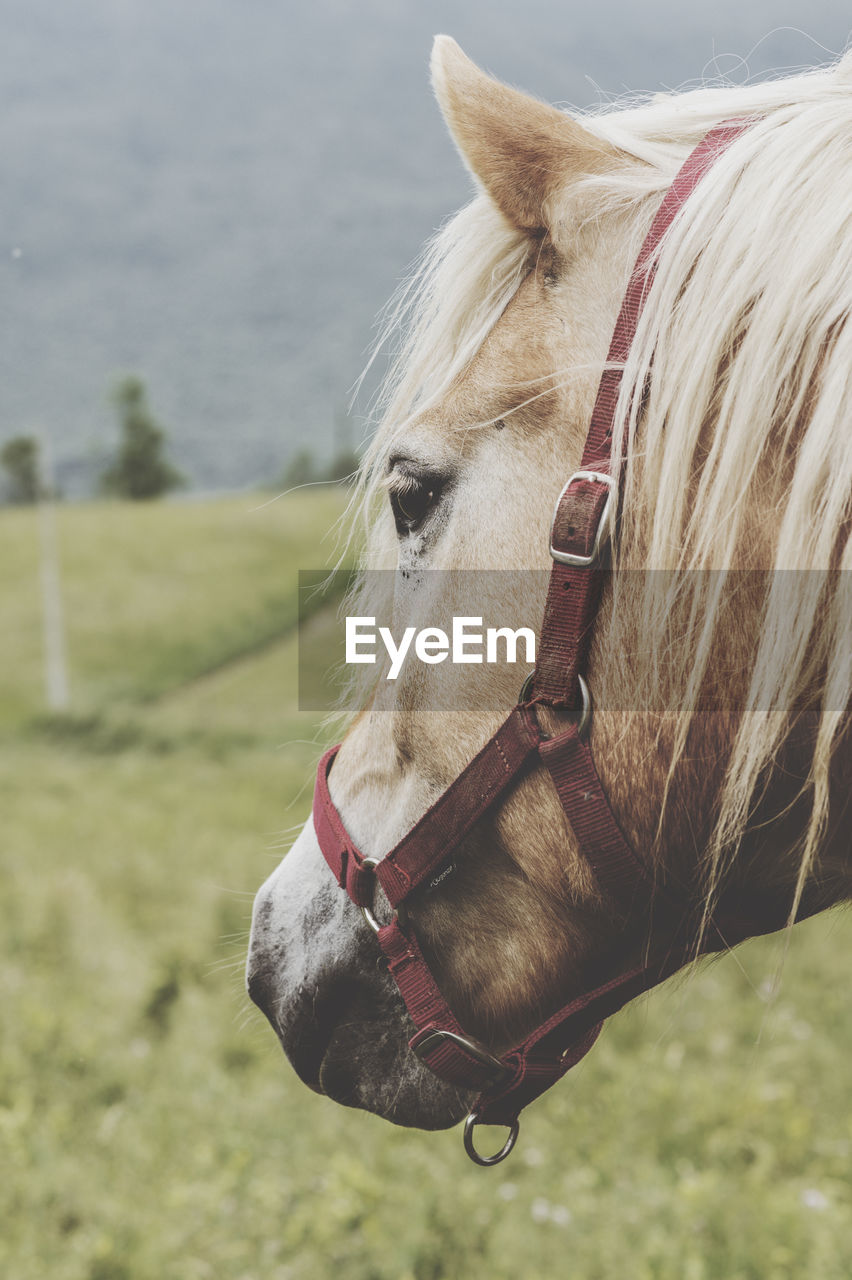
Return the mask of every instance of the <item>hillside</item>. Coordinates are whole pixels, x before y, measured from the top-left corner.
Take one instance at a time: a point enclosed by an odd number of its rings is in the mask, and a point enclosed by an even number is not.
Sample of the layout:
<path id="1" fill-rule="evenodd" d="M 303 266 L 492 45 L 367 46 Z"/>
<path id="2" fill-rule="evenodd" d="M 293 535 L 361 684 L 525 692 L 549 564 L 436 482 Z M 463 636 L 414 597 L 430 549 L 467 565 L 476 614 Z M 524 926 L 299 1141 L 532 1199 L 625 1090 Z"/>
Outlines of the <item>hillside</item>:
<path id="1" fill-rule="evenodd" d="M 373 319 L 435 225 L 466 199 L 471 188 L 433 102 L 426 71 L 431 37 L 449 30 L 485 67 L 545 98 L 585 107 L 632 89 L 651 91 L 721 74 L 738 80 L 779 68 L 815 64 L 842 49 L 849 35 L 849 13 L 834 0 L 766 0 L 748 5 L 719 0 L 709 9 L 662 0 L 639 6 L 616 0 L 577 8 L 552 0 L 393 3 L 377 0 L 277 4 L 269 0 L 74 0 L 0 0 L 3 40 L 0 92 L 2 341 L 0 345 L 0 442 L 21 431 L 42 430 L 51 440 L 66 493 L 86 493 L 116 438 L 107 392 L 118 374 L 133 370 L 148 382 L 153 410 L 171 433 L 177 463 L 198 487 L 232 489 L 272 478 L 299 446 L 327 458 L 346 435 L 356 443 L 364 430 L 359 412 L 347 428 L 343 414 L 370 342 Z"/>

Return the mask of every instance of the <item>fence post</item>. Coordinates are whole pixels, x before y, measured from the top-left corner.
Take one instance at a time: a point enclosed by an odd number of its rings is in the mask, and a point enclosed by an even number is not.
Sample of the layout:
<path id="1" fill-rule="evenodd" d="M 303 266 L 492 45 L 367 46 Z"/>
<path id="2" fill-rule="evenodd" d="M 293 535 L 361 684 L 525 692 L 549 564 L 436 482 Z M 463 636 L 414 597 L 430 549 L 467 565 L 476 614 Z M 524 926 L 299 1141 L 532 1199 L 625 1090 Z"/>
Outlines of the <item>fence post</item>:
<path id="1" fill-rule="evenodd" d="M 69 706 L 69 691 L 55 502 L 54 478 L 52 460 L 46 435 L 40 437 L 39 460 L 38 515 L 40 542 L 40 563 L 44 648 L 45 690 L 48 709 L 54 712 L 65 712 Z"/>

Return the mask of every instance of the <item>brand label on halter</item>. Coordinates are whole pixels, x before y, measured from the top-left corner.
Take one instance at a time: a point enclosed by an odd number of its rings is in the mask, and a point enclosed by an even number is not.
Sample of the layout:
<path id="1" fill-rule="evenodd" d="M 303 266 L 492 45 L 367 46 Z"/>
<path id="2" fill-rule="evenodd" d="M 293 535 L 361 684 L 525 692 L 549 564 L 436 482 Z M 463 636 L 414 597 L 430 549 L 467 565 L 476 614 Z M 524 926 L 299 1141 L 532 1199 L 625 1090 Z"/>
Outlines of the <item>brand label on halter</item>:
<path id="1" fill-rule="evenodd" d="M 427 892 L 430 892 L 437 888 L 456 871 L 456 862 L 450 862 L 428 882 L 426 886 Z"/>

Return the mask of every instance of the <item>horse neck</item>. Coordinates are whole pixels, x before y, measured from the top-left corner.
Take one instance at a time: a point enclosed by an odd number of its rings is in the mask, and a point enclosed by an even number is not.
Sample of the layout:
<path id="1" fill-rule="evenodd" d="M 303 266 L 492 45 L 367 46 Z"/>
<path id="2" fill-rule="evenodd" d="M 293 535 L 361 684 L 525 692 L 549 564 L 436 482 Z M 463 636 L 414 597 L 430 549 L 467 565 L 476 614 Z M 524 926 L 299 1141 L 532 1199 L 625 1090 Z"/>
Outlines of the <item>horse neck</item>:
<path id="1" fill-rule="evenodd" d="M 761 776 L 749 821 L 734 844 L 711 855 L 727 771 L 737 733 L 744 713 L 761 624 L 761 606 L 769 575 L 759 566 L 772 563 L 777 514 L 773 484 L 755 497 L 751 534 L 744 539 L 740 557 L 727 578 L 710 570 L 706 585 L 722 594 L 696 709 L 686 727 L 680 712 L 688 695 L 692 665 L 689 639 L 675 662 L 670 660 L 682 635 L 695 635 L 703 620 L 690 619 L 688 604 L 668 615 L 670 647 L 660 646 L 659 632 L 649 639 L 648 586 L 659 596 L 672 592 L 680 580 L 676 572 L 649 573 L 644 567 L 641 539 L 621 561 L 614 582 L 605 593 L 592 649 L 590 676 L 596 704 L 593 747 L 601 778 L 625 835 L 657 876 L 727 908 L 793 903 L 813 797 L 810 775 L 818 716 L 805 714 L 792 722 L 772 763 Z M 819 860 L 819 883 L 809 888 L 811 902 L 819 910 L 852 896 L 852 860 L 848 835 L 852 776 L 849 730 L 834 755 L 828 820 Z"/>

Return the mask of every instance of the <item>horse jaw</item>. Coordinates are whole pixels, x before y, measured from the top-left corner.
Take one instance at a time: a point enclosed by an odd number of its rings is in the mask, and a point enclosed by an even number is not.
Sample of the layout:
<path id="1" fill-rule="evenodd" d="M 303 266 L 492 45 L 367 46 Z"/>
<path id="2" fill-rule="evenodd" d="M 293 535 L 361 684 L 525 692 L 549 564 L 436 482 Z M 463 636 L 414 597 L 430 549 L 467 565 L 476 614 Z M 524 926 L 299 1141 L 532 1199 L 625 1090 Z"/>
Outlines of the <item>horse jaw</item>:
<path id="1" fill-rule="evenodd" d="M 359 912 L 339 889 L 324 861 L 310 819 L 289 853 L 263 885 L 255 898 L 246 977 L 249 995 L 270 1021 L 293 1068 L 307 1086 L 343 1105 L 370 1111 L 396 1124 L 424 1129 L 444 1129 L 458 1122 L 469 1109 L 474 1097 L 441 1081 L 408 1050 L 410 1024 L 400 996 L 383 963 L 375 938 Z"/>

